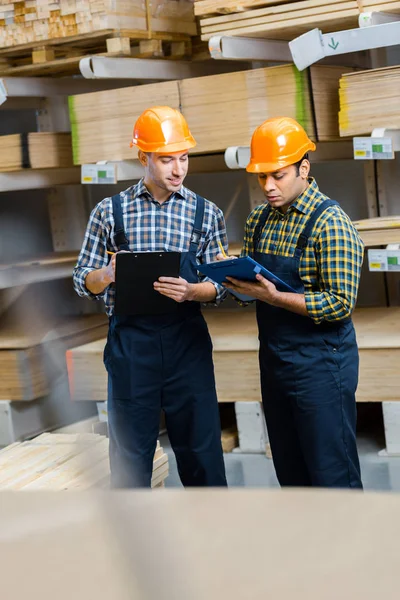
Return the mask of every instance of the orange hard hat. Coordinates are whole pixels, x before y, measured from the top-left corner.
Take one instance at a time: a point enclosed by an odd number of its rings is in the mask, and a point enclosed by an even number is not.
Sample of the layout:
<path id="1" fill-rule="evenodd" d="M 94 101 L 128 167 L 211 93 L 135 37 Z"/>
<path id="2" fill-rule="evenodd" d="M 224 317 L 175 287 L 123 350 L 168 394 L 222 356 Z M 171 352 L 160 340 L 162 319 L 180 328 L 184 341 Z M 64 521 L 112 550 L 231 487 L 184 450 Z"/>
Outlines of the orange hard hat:
<path id="1" fill-rule="evenodd" d="M 133 138 L 131 143 L 131 147 L 136 146 L 144 152 L 170 153 L 181 152 L 194 147 L 196 143 L 183 116 L 178 110 L 165 106 L 157 106 L 145 110 L 136 121 L 133 132 Z"/>
<path id="2" fill-rule="evenodd" d="M 270 118 L 260 125 L 255 131 L 252 137 L 251 144 L 251 155 L 250 162 L 245 169 L 252 173 L 270 173 L 293 164 L 301 160 L 306 153 L 316 149 L 315 144 L 311 141 L 303 128 L 298 122 L 291 118 L 287 117 Z"/>

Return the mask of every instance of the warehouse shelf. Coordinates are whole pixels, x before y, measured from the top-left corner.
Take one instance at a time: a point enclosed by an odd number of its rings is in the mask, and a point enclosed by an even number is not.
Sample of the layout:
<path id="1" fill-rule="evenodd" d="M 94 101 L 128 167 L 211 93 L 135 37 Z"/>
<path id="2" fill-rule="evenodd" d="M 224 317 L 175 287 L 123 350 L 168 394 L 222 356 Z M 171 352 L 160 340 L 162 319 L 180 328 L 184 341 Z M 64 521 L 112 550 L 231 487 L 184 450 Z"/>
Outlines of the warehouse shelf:
<path id="1" fill-rule="evenodd" d="M 277 62 L 292 62 L 292 58 L 289 47 L 288 42 L 279 40 L 275 40 L 252 38 L 215 35 L 209 41 L 209 50 L 212 58 L 219 60 L 253 60 Z"/>
<path id="2" fill-rule="evenodd" d="M 4 192 L 35 189 L 44 189 L 60 185 L 71 185 L 80 183 L 80 167 L 69 167 L 67 168 L 37 169 L 29 169 L 12 172 L 0 173 L 0 192 Z"/>
<path id="3" fill-rule="evenodd" d="M 341 55 L 340 62 L 342 66 L 357 66 L 363 68 L 368 68 L 367 59 L 363 51 L 396 45 L 400 44 L 400 15 L 381 12 L 365 12 L 359 16 L 359 28 L 323 34 L 320 29 L 315 28 L 289 42 L 262 38 L 249 38 L 238 36 L 215 35 L 209 39 L 209 49 L 211 57 L 219 61 L 224 60 L 237 60 L 279 62 L 294 62 L 298 69 L 302 70 L 321 60 L 326 64 L 337 64 L 335 57 Z M 350 57 L 344 56 L 351 53 Z"/>
<path id="4" fill-rule="evenodd" d="M 56 252 L 52 254 L 10 264 L 0 264 L 0 289 L 5 289 L 18 286 L 70 277 L 78 257 L 78 251 L 70 252 Z"/>
<path id="5" fill-rule="evenodd" d="M 37 98 L 38 108 L 40 105 L 40 99 L 79 94 L 106 90 L 129 85 L 126 80 L 109 81 L 105 80 L 89 81 L 83 78 L 77 77 L 48 78 L 44 77 L 0 77 L 0 106 L 4 104 L 3 108 L 13 108 L 16 104 L 15 99 L 19 99 L 22 108 L 35 106 L 33 99 Z M 10 107 L 6 104 L 11 100 Z M 21 99 L 25 99 L 24 103 Z M 31 99 L 28 103 L 27 99 Z"/>
<path id="6" fill-rule="evenodd" d="M 211 75 L 238 70 L 243 70 L 245 67 L 234 62 L 218 63 L 211 61 L 196 61 L 153 59 L 146 59 L 123 57 L 105 57 L 89 56 L 80 60 L 80 71 L 85 79 L 114 79 L 147 81 L 166 81 Z"/>
<path id="7" fill-rule="evenodd" d="M 317 27 L 289 42 L 289 46 L 294 63 L 299 70 L 303 70 L 324 58 L 355 52 L 392 46 L 400 44 L 400 15 L 376 12 L 360 14 L 359 28 L 323 34 Z"/>
<path id="8" fill-rule="evenodd" d="M 237 36 L 216 35 L 209 39 L 209 51 L 212 58 L 221 61 L 225 60 L 248 61 L 256 61 L 270 63 L 292 63 L 293 61 L 289 46 L 289 42 L 281 40 L 276 40 L 261 38 L 249 38 Z M 347 66 L 361 68 L 369 68 L 369 58 L 365 52 L 356 52 L 348 56 L 342 55 L 340 59 L 340 66 Z M 337 65 L 338 62 L 333 55 L 324 59 L 322 64 L 329 65 Z"/>
<path id="9" fill-rule="evenodd" d="M 318 142 L 316 151 L 312 153 L 312 162 L 315 163 L 327 161 L 342 160 L 353 159 L 353 145 L 351 140 L 338 140 L 340 141 Z M 233 146 L 226 149 L 224 157 L 226 165 L 230 169 L 244 169 L 250 161 L 250 147 L 242 146 Z"/>

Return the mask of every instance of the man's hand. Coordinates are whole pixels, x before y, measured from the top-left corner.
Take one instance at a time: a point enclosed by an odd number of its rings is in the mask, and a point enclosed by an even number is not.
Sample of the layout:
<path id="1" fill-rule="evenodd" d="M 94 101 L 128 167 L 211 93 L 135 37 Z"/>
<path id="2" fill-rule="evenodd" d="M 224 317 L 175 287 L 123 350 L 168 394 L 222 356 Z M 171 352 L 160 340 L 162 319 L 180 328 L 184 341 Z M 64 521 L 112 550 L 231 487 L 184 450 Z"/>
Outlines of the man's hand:
<path id="1" fill-rule="evenodd" d="M 111 259 L 108 264 L 104 269 L 104 275 L 105 281 L 108 281 L 108 284 L 116 282 L 115 281 L 116 260 L 117 254 L 128 253 L 130 252 L 128 251 L 122 250 L 112 255 Z"/>
<path id="2" fill-rule="evenodd" d="M 193 300 L 194 293 L 193 286 L 197 284 L 191 284 L 181 277 L 177 278 L 167 277 L 160 277 L 154 284 L 154 289 L 163 295 L 171 298 L 177 302 L 180 303 Z"/>
<path id="3" fill-rule="evenodd" d="M 115 282 L 115 276 L 116 258 L 117 254 L 113 254 L 108 264 L 104 269 L 104 280 L 108 282 L 109 284 Z"/>
<path id="4" fill-rule="evenodd" d="M 236 292 L 252 297 L 272 305 L 277 305 L 280 293 L 274 284 L 258 274 L 256 275 L 257 283 L 246 281 L 241 281 L 227 276 L 227 282 L 222 284 L 223 286 L 231 289 Z"/>
<path id="5" fill-rule="evenodd" d="M 235 256 L 224 256 L 222 253 L 218 253 L 215 260 L 220 261 L 231 259 L 236 259 L 239 257 Z"/>
<path id="6" fill-rule="evenodd" d="M 116 260 L 117 253 L 113 254 L 107 266 L 103 267 L 99 269 L 95 269 L 86 275 L 85 284 L 88 290 L 93 294 L 97 295 L 102 294 L 105 289 L 111 284 L 115 282 L 115 278 Z M 128 251 L 120 251 L 120 253 L 126 252 Z"/>

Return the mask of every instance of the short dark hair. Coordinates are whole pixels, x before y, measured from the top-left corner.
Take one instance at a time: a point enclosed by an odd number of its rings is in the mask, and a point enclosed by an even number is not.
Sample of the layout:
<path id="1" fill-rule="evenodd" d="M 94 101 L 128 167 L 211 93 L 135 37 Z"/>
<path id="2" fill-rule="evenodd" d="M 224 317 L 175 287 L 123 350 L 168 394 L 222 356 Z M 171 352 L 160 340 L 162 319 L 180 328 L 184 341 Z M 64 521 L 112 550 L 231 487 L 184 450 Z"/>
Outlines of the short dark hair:
<path id="1" fill-rule="evenodd" d="M 294 165 L 296 169 L 296 176 L 299 176 L 300 172 L 300 167 L 304 159 L 305 160 L 309 160 L 309 155 L 307 152 L 298 162 L 294 163 Z"/>

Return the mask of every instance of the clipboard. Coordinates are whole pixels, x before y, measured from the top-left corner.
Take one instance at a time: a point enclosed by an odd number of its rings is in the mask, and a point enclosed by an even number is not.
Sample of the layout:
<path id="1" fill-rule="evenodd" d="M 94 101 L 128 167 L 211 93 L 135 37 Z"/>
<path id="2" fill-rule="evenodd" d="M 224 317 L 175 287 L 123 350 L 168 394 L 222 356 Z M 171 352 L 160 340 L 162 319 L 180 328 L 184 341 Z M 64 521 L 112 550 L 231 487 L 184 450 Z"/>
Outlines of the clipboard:
<path id="1" fill-rule="evenodd" d="M 180 262 L 181 252 L 132 252 L 130 253 L 118 253 L 116 257 L 115 298 L 114 314 L 118 316 L 151 315 L 156 315 L 172 313 L 178 309 L 178 303 L 174 300 L 162 295 L 154 289 L 153 284 L 162 276 L 178 278 L 180 273 Z"/>
<path id="2" fill-rule="evenodd" d="M 231 277 L 245 281 L 256 281 L 256 275 L 259 274 L 273 283 L 279 291 L 298 293 L 294 289 L 267 269 L 250 257 L 243 257 L 235 259 L 230 259 L 197 265 L 197 270 L 217 283 L 221 284 L 226 281 L 226 277 Z M 254 298 L 230 290 L 231 293 L 241 300 L 246 301 L 252 301 Z"/>

